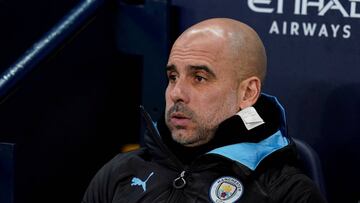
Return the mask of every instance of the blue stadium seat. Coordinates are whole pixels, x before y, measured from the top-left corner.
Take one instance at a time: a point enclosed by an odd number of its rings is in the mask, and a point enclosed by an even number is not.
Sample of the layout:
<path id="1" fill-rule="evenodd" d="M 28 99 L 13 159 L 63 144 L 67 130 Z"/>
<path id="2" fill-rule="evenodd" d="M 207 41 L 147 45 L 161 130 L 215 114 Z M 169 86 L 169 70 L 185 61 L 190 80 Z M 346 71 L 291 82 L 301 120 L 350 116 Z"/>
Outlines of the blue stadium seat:
<path id="1" fill-rule="evenodd" d="M 326 189 L 324 180 L 323 175 L 323 173 L 320 160 L 317 153 L 316 152 L 312 147 L 303 141 L 298 139 L 293 138 L 293 139 L 295 143 L 300 157 L 300 161 L 302 162 L 304 172 L 312 179 L 319 189 L 322 194 L 326 199 Z"/>
<path id="2" fill-rule="evenodd" d="M 0 203 L 14 203 L 14 158 L 15 144 L 11 143 L 0 143 Z"/>

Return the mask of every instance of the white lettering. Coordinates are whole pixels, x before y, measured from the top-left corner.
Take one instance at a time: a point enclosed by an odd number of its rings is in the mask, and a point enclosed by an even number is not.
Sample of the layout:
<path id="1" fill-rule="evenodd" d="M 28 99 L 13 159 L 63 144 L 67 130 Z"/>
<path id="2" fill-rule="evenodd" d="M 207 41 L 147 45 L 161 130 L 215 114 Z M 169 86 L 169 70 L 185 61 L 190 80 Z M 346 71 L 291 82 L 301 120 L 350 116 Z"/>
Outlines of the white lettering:
<path id="1" fill-rule="evenodd" d="M 328 2 L 320 11 L 318 15 L 320 16 L 324 16 L 324 15 L 327 11 L 331 9 L 334 10 L 339 10 L 342 14 L 345 17 L 349 17 L 348 13 L 346 11 L 339 1 L 337 0 L 332 0 Z"/>
<path id="2" fill-rule="evenodd" d="M 323 35 L 326 37 L 328 37 L 328 32 L 325 24 L 322 24 L 322 25 L 318 34 L 319 38 L 320 37 Z"/>
<path id="3" fill-rule="evenodd" d="M 291 27 L 290 34 L 293 35 L 299 35 L 298 28 L 299 30 L 299 24 L 296 22 L 291 22 Z"/>
<path id="4" fill-rule="evenodd" d="M 287 23 L 285 20 L 283 23 L 283 30 L 282 34 L 284 34 L 284 36 L 287 32 Z"/>
<path id="5" fill-rule="evenodd" d="M 343 0 L 345 1 L 338 0 L 293 0 L 293 4 L 294 8 L 293 13 L 295 15 L 308 15 L 309 9 L 313 8 L 317 10 L 317 16 L 324 16 L 331 10 L 336 10 L 341 13 L 342 17 L 360 18 L 360 0 Z M 283 9 L 290 8 L 283 4 L 289 3 L 283 0 L 282 0 L 247 0 L 247 2 L 249 9 L 255 12 L 264 13 L 272 13 L 276 12 L 278 14 L 283 14 L 287 12 Z M 345 2 L 347 3 L 344 7 Z M 276 8 L 275 4 L 276 2 Z"/>
<path id="6" fill-rule="evenodd" d="M 256 6 L 255 4 L 264 4 L 269 5 L 271 2 L 271 0 L 248 0 L 248 5 L 250 9 L 256 12 L 265 13 L 272 13 L 274 9 L 272 8 L 261 8 Z"/>
<path id="7" fill-rule="evenodd" d="M 278 14 L 282 14 L 283 12 L 283 0 L 278 0 L 277 8 L 277 12 Z"/>
<path id="8" fill-rule="evenodd" d="M 349 0 L 351 1 L 350 16 L 356 18 L 360 18 L 360 13 L 356 13 L 356 6 L 358 2 L 359 4 L 360 0 Z"/>
<path id="9" fill-rule="evenodd" d="M 346 39 L 351 38 L 351 25 L 338 24 L 331 22 L 325 23 L 290 21 L 283 21 L 273 20 L 268 33 L 278 35 L 303 36 L 325 38 L 341 38 Z M 294 11 L 293 15 L 308 15 L 309 11 L 311 15 L 315 15 L 322 16 L 334 14 L 334 9 L 337 13 L 341 13 L 341 16 L 345 18 L 349 17 L 354 18 L 360 18 L 360 0 L 343 0 L 345 1 L 337 0 L 293 0 Z M 288 1 L 280 0 L 247 0 L 249 9 L 255 12 L 283 14 L 287 12 L 287 9 L 292 9 L 285 5 Z M 347 4 L 343 3 L 347 1 Z"/>
<path id="10" fill-rule="evenodd" d="M 300 8 L 301 2 L 300 0 L 295 0 L 294 13 L 295 15 L 299 15 L 300 14 L 300 10 L 301 6 Z"/>
<path id="11" fill-rule="evenodd" d="M 338 24 L 320 24 L 319 27 L 317 23 L 303 22 L 301 23 L 292 21 L 292 22 L 283 21 L 281 22 L 273 21 L 270 28 L 269 33 L 269 34 L 284 35 L 300 36 L 300 35 L 312 37 L 316 36 L 319 37 L 323 37 L 327 38 L 331 36 L 331 31 L 332 33 L 332 37 L 335 38 L 341 37 L 345 39 L 350 38 L 351 36 L 351 27 L 350 25 L 346 25 L 342 27 L 342 25 Z"/>
<path id="12" fill-rule="evenodd" d="M 315 30 L 317 26 L 317 24 L 316 23 L 310 24 L 312 23 L 302 23 L 304 32 L 305 37 L 306 36 L 311 35 L 309 36 L 314 36 Z"/>
<path id="13" fill-rule="evenodd" d="M 349 25 L 345 25 L 343 28 L 343 33 L 344 31 L 343 38 L 348 39 L 346 38 L 350 38 L 351 34 L 350 30 L 351 28 L 351 26 Z"/>
<path id="14" fill-rule="evenodd" d="M 303 0 L 302 7 L 302 9 L 301 14 L 303 15 L 307 15 L 307 8 L 310 6 L 314 7 L 318 7 L 318 11 L 322 10 L 320 9 L 323 8 L 324 4 L 324 0 L 320 0 L 317 2 L 308 2 L 308 0 Z"/>
<path id="15" fill-rule="evenodd" d="M 337 33 L 340 27 L 340 25 L 336 25 L 336 26 L 332 24 L 331 23 L 331 27 L 333 32 L 333 37 L 336 38 L 337 37 Z"/>
<path id="16" fill-rule="evenodd" d="M 280 33 L 279 30 L 276 20 L 275 22 L 274 20 L 270 28 L 269 33 L 269 34 L 273 34 L 274 33 L 279 34 Z"/>

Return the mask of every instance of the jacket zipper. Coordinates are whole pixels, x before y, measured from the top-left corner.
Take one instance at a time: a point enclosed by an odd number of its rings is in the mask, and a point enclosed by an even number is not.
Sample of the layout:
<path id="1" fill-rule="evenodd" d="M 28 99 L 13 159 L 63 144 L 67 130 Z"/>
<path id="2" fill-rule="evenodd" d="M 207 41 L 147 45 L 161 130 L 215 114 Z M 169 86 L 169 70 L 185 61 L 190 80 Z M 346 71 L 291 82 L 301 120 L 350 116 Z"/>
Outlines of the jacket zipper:
<path id="1" fill-rule="evenodd" d="M 187 183 L 184 177 L 185 177 L 185 175 L 186 171 L 182 171 L 179 176 L 180 177 L 176 177 L 178 178 L 174 179 L 173 183 L 173 187 L 176 189 L 180 189 L 186 186 Z"/>
<path id="2" fill-rule="evenodd" d="M 167 201 L 167 202 L 172 203 L 176 202 L 180 202 L 181 196 L 182 189 L 181 191 L 181 189 L 185 187 L 187 183 L 185 177 L 188 171 L 182 170 L 178 177 L 173 180 L 173 186 L 171 194 Z"/>

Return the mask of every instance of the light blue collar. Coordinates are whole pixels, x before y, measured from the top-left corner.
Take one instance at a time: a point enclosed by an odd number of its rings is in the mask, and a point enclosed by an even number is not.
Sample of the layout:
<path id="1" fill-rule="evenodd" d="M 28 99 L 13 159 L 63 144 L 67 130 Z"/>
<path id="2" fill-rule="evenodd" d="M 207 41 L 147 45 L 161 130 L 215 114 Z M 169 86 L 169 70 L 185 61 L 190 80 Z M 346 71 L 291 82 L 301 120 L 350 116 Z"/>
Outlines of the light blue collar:
<path id="1" fill-rule="evenodd" d="M 288 139 L 282 135 L 280 130 L 271 136 L 257 143 L 253 143 L 247 142 L 220 147 L 208 152 L 208 154 L 217 154 L 238 162 L 246 166 L 252 170 L 255 170 L 256 168 L 263 159 L 272 153 L 288 145 L 289 143 Z"/>

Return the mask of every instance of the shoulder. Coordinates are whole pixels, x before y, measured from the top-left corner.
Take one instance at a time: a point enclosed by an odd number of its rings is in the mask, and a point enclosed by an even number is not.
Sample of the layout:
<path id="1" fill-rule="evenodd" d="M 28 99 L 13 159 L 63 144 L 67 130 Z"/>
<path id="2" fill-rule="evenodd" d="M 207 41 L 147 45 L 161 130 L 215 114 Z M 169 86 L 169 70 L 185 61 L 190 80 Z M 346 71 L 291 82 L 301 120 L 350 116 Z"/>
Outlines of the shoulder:
<path id="1" fill-rule="evenodd" d="M 267 188 L 272 200 L 275 202 L 285 202 L 289 203 L 293 202 L 300 203 L 321 203 L 325 201 L 321 194 L 319 190 L 310 178 L 304 174 L 301 170 L 295 167 L 287 165 L 277 168 L 273 168 L 263 174 L 263 180 Z"/>
<path id="2" fill-rule="evenodd" d="M 120 153 L 113 158 L 104 165 L 98 172 L 95 177 L 99 174 L 103 176 L 111 176 L 119 174 L 119 172 L 124 171 L 128 171 L 126 170 L 130 167 L 129 162 L 132 162 L 132 160 L 141 159 L 145 156 L 146 152 L 147 151 L 143 148 L 140 149 L 124 153 Z"/>
<path id="3" fill-rule="evenodd" d="M 106 165 L 116 166 L 122 163 L 127 160 L 137 157 L 141 157 L 142 156 L 146 153 L 146 149 L 145 148 L 141 148 L 136 150 L 118 154 L 109 161 Z"/>
<path id="4" fill-rule="evenodd" d="M 120 153 L 118 154 L 105 164 L 98 172 L 95 177 L 99 174 L 106 175 L 104 174 L 111 175 L 114 173 L 117 173 L 117 171 L 122 169 L 123 167 L 124 169 L 124 165 L 127 165 L 130 160 L 133 159 L 141 158 L 146 152 L 146 150 L 141 148 L 141 149 L 136 150 L 124 153 Z"/>
<path id="5" fill-rule="evenodd" d="M 143 149 L 137 150 L 125 153 L 121 153 L 117 155 L 105 164 L 96 174 L 91 181 L 85 193 L 82 203 L 102 203 L 111 202 L 113 194 L 110 194 L 116 186 L 117 181 L 122 177 L 127 175 L 126 172 L 131 171 L 128 166 L 132 159 L 136 159 L 140 157 L 147 152 Z"/>

